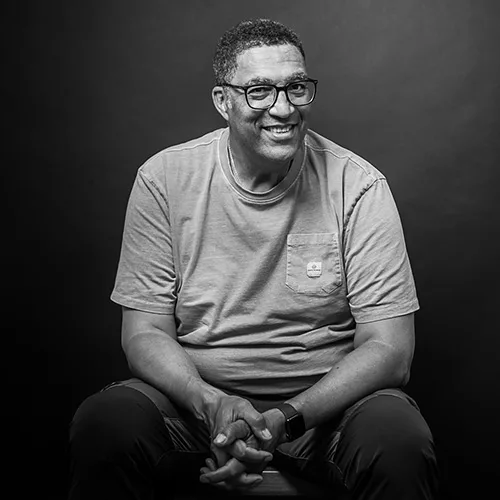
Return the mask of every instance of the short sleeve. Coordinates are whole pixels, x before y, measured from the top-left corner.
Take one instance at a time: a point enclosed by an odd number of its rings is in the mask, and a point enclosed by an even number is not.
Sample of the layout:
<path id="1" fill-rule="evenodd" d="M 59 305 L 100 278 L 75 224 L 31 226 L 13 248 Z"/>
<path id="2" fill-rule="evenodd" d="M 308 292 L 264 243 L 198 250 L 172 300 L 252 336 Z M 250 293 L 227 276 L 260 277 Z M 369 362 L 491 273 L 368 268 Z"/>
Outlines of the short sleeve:
<path id="1" fill-rule="evenodd" d="M 352 314 L 356 322 L 361 323 L 385 319 L 415 312 L 419 307 L 414 281 L 406 248 L 400 217 L 391 192 L 386 180 L 382 178 L 373 182 L 359 197 L 346 223 L 344 235 L 344 253 L 348 298 Z"/>
<path id="2" fill-rule="evenodd" d="M 167 198 L 155 184 L 139 169 L 130 195 L 126 212 L 121 251 L 115 283 L 110 299 L 123 306 L 154 313 L 173 314 L 176 300 L 176 276 L 172 248 L 172 241 Z"/>

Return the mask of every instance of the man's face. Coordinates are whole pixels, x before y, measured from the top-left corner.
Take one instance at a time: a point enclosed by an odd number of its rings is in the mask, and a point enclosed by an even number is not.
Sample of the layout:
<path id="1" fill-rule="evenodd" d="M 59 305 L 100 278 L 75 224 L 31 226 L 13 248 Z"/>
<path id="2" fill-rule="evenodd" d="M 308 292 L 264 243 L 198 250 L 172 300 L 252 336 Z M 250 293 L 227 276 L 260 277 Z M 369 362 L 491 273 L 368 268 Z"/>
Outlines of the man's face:
<path id="1" fill-rule="evenodd" d="M 272 107 L 266 110 L 256 110 L 249 107 L 246 101 L 244 93 L 238 89 L 226 88 L 228 94 L 227 111 L 231 137 L 231 145 L 252 162 L 265 163 L 287 163 L 292 159 L 301 145 L 307 129 L 307 118 L 311 105 L 295 107 L 288 100 L 284 92 L 279 92 L 278 99 Z M 251 48 L 241 53 L 237 59 L 237 69 L 229 83 L 242 86 L 258 84 L 273 84 L 281 86 L 307 78 L 304 57 L 294 45 L 278 45 Z"/>

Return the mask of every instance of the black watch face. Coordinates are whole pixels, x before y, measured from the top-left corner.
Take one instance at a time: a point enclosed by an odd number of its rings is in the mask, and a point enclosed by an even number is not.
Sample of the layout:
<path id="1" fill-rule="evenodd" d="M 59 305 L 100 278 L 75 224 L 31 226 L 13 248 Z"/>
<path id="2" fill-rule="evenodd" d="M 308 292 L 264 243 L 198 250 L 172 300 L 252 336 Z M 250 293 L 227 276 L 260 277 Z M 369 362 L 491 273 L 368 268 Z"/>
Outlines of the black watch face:
<path id="1" fill-rule="evenodd" d="M 304 420 L 301 414 L 297 412 L 293 406 L 287 403 L 284 404 L 277 407 L 281 410 L 285 417 L 285 437 L 288 441 L 292 441 L 303 435 L 305 431 L 305 425 Z"/>
<path id="2" fill-rule="evenodd" d="M 303 432 L 302 431 L 303 426 L 300 415 L 293 415 L 287 422 L 287 437 L 291 440 L 301 436 Z"/>

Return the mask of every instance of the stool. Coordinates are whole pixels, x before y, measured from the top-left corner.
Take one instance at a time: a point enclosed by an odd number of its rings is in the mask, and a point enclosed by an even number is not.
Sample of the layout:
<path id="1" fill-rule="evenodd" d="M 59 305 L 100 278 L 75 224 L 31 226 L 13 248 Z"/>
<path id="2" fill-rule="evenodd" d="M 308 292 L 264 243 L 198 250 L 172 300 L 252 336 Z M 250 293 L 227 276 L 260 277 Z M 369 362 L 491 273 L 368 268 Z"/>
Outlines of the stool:
<path id="1" fill-rule="evenodd" d="M 257 486 L 245 492 L 245 496 L 251 497 L 256 496 L 261 496 L 275 497 L 277 496 L 286 497 L 303 496 L 301 497 L 324 499 L 328 498 L 331 499 L 332 492 L 316 484 L 307 481 L 301 478 L 295 477 L 284 471 L 280 471 L 270 466 L 263 471 L 263 481 Z"/>
<path id="2" fill-rule="evenodd" d="M 255 497 L 272 498 L 279 497 L 283 498 L 300 497 L 311 499 L 348 500 L 350 497 L 347 492 L 341 491 L 333 491 L 307 481 L 301 478 L 295 477 L 285 471 L 280 471 L 273 467 L 269 466 L 262 472 L 263 480 L 259 485 L 249 490 L 228 495 L 224 491 L 223 495 L 216 487 L 205 485 L 206 489 L 205 492 L 197 495 L 195 492 L 186 492 L 181 495 L 176 495 L 176 500 L 196 500 L 210 498 L 234 498 L 249 499 Z"/>

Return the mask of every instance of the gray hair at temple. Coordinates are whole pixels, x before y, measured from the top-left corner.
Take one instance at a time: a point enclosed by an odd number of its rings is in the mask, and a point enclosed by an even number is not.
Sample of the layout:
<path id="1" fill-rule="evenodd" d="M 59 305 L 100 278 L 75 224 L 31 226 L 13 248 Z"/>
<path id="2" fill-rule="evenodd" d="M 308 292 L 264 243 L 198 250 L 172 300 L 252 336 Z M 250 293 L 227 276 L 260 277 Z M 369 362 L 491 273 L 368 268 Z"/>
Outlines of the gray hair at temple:
<path id="1" fill-rule="evenodd" d="M 213 60 L 213 69 L 215 77 L 215 85 L 221 85 L 229 81 L 236 70 L 238 55 L 244 51 L 253 47 L 270 46 L 289 44 L 297 47 L 305 60 L 305 53 L 300 39 L 294 31 L 279 22 L 268 19 L 256 19 L 242 21 L 224 33 L 218 42 Z"/>

